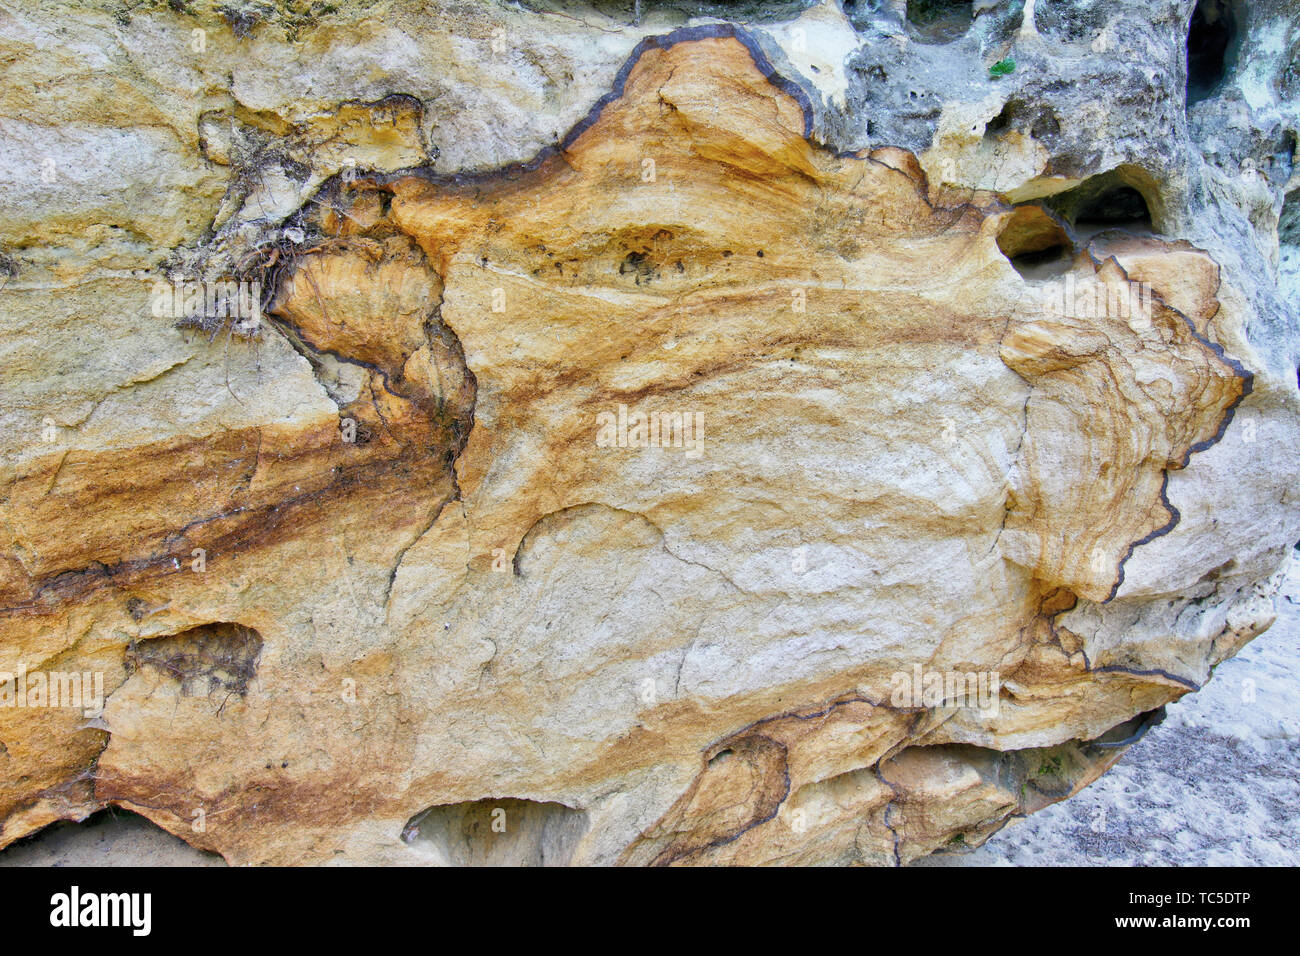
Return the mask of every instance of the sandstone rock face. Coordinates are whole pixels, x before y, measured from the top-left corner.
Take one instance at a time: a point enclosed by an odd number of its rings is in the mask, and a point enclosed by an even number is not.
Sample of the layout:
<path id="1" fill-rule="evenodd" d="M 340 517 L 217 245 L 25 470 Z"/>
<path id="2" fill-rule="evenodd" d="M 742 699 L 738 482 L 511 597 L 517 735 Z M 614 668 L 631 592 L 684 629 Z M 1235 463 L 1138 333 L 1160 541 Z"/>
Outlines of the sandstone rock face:
<path id="1" fill-rule="evenodd" d="M 32 0 L 0 9 L 7 69 L 0 128 L 10 182 L 0 219 L 3 409 L 0 515 L 0 845 L 108 805 L 124 806 L 233 863 L 570 864 L 900 863 L 968 845 L 1091 782 L 1221 662 L 1270 625 L 1282 558 L 1299 536 L 1295 161 L 1300 20 L 1289 3 L 1028 0 L 1024 3 L 496 4 L 99 3 L 73 11 Z"/>

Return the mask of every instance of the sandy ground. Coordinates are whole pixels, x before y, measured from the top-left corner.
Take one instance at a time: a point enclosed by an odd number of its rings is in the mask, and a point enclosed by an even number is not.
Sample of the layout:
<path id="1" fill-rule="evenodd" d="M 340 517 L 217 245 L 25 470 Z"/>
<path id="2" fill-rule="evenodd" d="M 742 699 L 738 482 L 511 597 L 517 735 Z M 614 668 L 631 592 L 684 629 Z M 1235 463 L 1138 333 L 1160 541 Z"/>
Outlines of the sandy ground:
<path id="1" fill-rule="evenodd" d="M 141 816 L 121 810 L 104 810 L 79 824 L 67 822 L 53 824 L 36 834 L 16 842 L 0 853 L 0 866 L 224 866 L 225 862 L 220 856 L 195 849 Z"/>
<path id="2" fill-rule="evenodd" d="M 1113 769 L 1073 798 L 1009 825 L 979 848 L 963 855 L 933 856 L 914 865 L 929 866 L 1092 865 L 1124 866 L 1293 865 L 1300 863 L 1300 653 L 1300 563 L 1293 554 L 1289 575 L 1277 599 L 1278 622 L 1217 669 L 1209 684 L 1169 707 L 1167 720 L 1130 749 Z"/>
<path id="3" fill-rule="evenodd" d="M 1300 561 L 1293 558 L 1288 578 L 1278 598 L 1278 623 L 1219 668 L 1209 685 L 1168 708 L 1168 719 L 1132 748 L 1115 768 L 1074 798 L 1010 825 L 969 854 L 934 856 L 914 865 L 935 866 L 1102 865 L 1116 866 L 1297 865 L 1300 861 L 1300 652 Z M 198 851 L 141 817 L 120 810 L 98 813 L 82 824 L 59 823 L 0 852 L 0 866 L 225 865 L 219 856 Z"/>

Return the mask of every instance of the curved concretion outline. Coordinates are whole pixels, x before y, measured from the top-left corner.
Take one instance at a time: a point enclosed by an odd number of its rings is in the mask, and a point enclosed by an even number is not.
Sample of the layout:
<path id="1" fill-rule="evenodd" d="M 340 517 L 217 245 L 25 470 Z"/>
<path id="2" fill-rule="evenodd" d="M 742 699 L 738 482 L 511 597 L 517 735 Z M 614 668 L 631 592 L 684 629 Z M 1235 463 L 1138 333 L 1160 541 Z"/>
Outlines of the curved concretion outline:
<path id="1" fill-rule="evenodd" d="M 798 82 L 779 72 L 752 33 L 734 23 L 724 22 L 682 28 L 640 40 L 620 68 L 611 87 L 556 145 L 544 147 L 532 159 L 485 171 L 465 174 L 435 174 L 429 166 L 412 167 L 372 178 L 375 183 L 383 186 L 412 176 L 445 187 L 489 187 L 541 169 L 547 161 L 562 157 L 579 139 L 599 121 L 606 107 L 623 97 L 630 75 L 646 52 L 668 49 L 678 44 L 710 39 L 732 39 L 744 46 L 757 70 L 769 84 L 796 102 L 803 116 L 803 140 L 837 158 L 869 162 L 893 170 L 913 182 L 919 199 L 932 211 L 943 209 L 962 216 L 973 212 L 986 219 L 990 209 L 968 202 L 938 208 L 931 201 L 925 183 L 917 182 L 911 175 L 870 155 L 870 150 L 838 150 L 813 140 L 814 114 L 811 96 Z M 1183 319 L 1194 339 L 1209 350 L 1243 382 L 1240 395 L 1226 407 L 1214 436 L 1191 445 L 1176 468 L 1186 468 L 1191 456 L 1220 442 L 1234 417 L 1236 408 L 1252 391 L 1254 374 L 1237 360 L 1227 355 L 1223 347 L 1200 333 L 1187 315 L 1160 300 L 1162 304 Z M 1114 600 L 1125 579 L 1124 566 L 1136 548 L 1174 530 L 1182 516 L 1167 496 L 1169 467 L 1165 467 L 1158 500 L 1170 516 L 1165 524 L 1130 543 L 1118 562 L 1115 581 L 1103 604 Z M 1085 246 L 1084 250 L 1097 269 L 1109 259 L 1127 281 L 1129 274 L 1115 256 L 1099 257 Z M 995 199 L 996 207 L 1015 208 Z"/>
<path id="2" fill-rule="evenodd" d="M 778 73 L 752 36 L 733 24 L 715 24 L 683 29 L 662 36 L 643 38 L 620 69 L 610 92 L 601 97 L 557 145 L 545 148 L 530 160 L 483 172 L 442 176 L 423 166 L 375 178 L 383 185 L 412 176 L 450 188 L 503 186 L 521 174 L 538 172 L 551 159 L 558 159 L 597 123 L 606 108 L 623 96 L 631 72 L 645 53 L 696 40 L 730 38 L 742 44 L 765 79 L 800 105 L 804 121 L 803 137 L 815 147 L 841 158 L 863 160 L 903 172 L 868 155 L 866 151 L 835 151 L 812 141 L 813 116 L 811 100 L 801 86 Z M 774 819 L 791 791 L 788 767 L 783 762 L 774 793 L 765 795 L 751 817 L 698 846 L 686 846 L 674 852 L 671 844 L 660 851 L 653 862 L 662 864 L 692 857 L 735 841 L 749 831 Z M 1240 393 L 1224 410 L 1213 435 L 1188 447 L 1177 467 L 1185 467 L 1193 453 L 1204 450 L 1222 440 L 1239 404 L 1252 392 L 1253 373 L 1227 354 L 1222 346 L 1198 332 L 1190 317 L 1160 300 L 1185 322 L 1194 340 L 1204 346 L 1242 382 Z M 779 720 L 816 720 L 851 702 L 881 707 L 881 703 L 856 694 L 824 705 L 787 711 L 760 719 L 721 738 L 702 750 L 706 759 L 737 743 L 759 735 L 760 728 Z M 1124 579 L 1124 565 L 1137 547 L 1170 532 L 1180 521 L 1180 514 L 1167 497 L 1169 467 L 1165 467 L 1158 498 L 1171 517 L 1163 526 L 1130 543 L 1118 563 L 1115 582 L 1105 602 L 1113 600 Z M 1161 671 L 1139 672 L 1111 665 L 1094 668 L 1086 661 L 1087 670 L 1100 673 L 1115 671 L 1133 676 L 1160 676 L 1193 690 L 1197 687 L 1186 679 Z M 1095 268 L 1110 259 L 1125 279 L 1130 275 L 1115 257 L 1100 257 L 1088 251 Z M 947 209 L 962 209 L 987 217 L 990 212 L 968 202 Z M 917 183 L 917 195 L 929 209 L 935 209 L 922 183 Z M 704 768 L 683 797 L 694 791 L 705 773 Z M 877 762 L 874 772 L 892 790 L 896 789 L 882 775 Z M 895 833 L 894 857 L 898 858 L 898 837 Z"/>
<path id="3" fill-rule="evenodd" d="M 1228 355 L 1223 347 L 1198 331 L 1194 322 L 1181 311 L 1165 302 L 1158 294 L 1152 292 L 1165 308 L 1179 316 L 1187 326 L 1193 338 L 1207 348 L 1222 362 L 1231 369 L 1242 383 L 1241 394 L 1226 407 L 1215 433 L 1209 438 L 1191 445 L 1177 466 L 1177 471 L 1187 467 L 1192 454 L 1205 450 L 1221 441 L 1234 418 L 1237 407 L 1253 392 L 1254 374 L 1236 359 Z M 1108 596 L 1102 603 L 1108 603 L 1115 598 L 1125 579 L 1125 564 L 1137 548 L 1171 532 L 1181 520 L 1181 514 L 1167 496 L 1170 467 L 1163 469 L 1163 478 L 1160 491 L 1160 502 L 1170 515 L 1166 524 L 1130 544 L 1119 563 L 1117 578 Z M 1097 269 L 1107 261 L 1112 262 L 1128 280 L 1129 274 L 1114 255 L 1098 258 L 1088 247 L 1085 251 Z M 1221 268 L 1215 290 L 1216 316 L 1219 309 L 1217 294 L 1222 285 Z M 1213 261 L 1208 252 L 1189 244 L 1189 248 L 1204 254 Z M 1181 683 L 1189 683 L 1183 678 L 1174 678 Z"/>
<path id="4" fill-rule="evenodd" d="M 633 49 L 617 73 L 609 92 L 600 97 L 587 112 L 558 143 L 544 147 L 531 159 L 477 172 L 440 174 L 427 165 L 406 168 L 373 177 L 374 182 L 385 184 L 414 176 L 438 185 L 457 186 L 486 185 L 539 169 L 548 161 L 567 152 L 586 131 L 596 124 L 607 106 L 623 97 L 628 77 L 644 55 L 651 50 L 666 50 L 680 43 L 709 39 L 734 39 L 745 47 L 758 70 L 770 84 L 793 99 L 800 107 L 804 121 L 803 137 L 812 143 L 814 116 L 811 98 L 802 86 L 778 72 L 753 35 L 736 24 L 724 22 L 677 29 L 666 34 L 644 37 Z M 836 155 L 857 156 L 853 152 Z"/>
<path id="5" fill-rule="evenodd" d="M 413 176 L 448 188 L 498 185 L 507 182 L 520 173 L 537 171 L 549 160 L 561 156 L 599 120 L 606 107 L 622 97 L 631 72 L 646 52 L 668 49 L 678 44 L 711 39 L 733 39 L 744 47 L 759 73 L 776 89 L 790 97 L 799 106 L 803 119 L 803 138 L 816 148 L 837 157 L 869 162 L 902 175 L 912 183 L 919 199 L 931 210 L 944 209 L 960 217 L 972 213 L 986 219 L 988 210 L 968 202 L 938 208 L 931 203 L 924 185 L 908 173 L 869 155 L 867 150 L 839 151 L 812 141 L 814 118 L 812 101 L 806 90 L 797 82 L 779 72 L 754 36 L 740 26 L 724 22 L 681 28 L 662 35 L 646 37 L 639 42 L 619 70 L 611 87 L 556 145 L 543 148 L 530 160 L 479 173 L 443 175 L 424 165 L 366 178 L 380 186 Z M 38 582 L 34 590 L 37 595 L 63 590 L 66 598 L 84 597 L 85 586 L 98 579 L 101 584 L 113 580 L 117 569 L 139 572 L 170 559 L 153 555 L 146 558 L 128 558 L 111 567 L 94 562 L 82 568 L 57 570 Z M 1179 467 L 1184 467 L 1192 453 L 1206 449 L 1221 440 L 1233 418 L 1236 406 L 1251 393 L 1253 374 L 1224 351 L 1222 347 L 1199 333 L 1190 319 L 1180 313 L 1196 340 L 1206 346 L 1243 380 L 1242 394 L 1227 407 L 1215 435 L 1190 447 Z M 1124 565 L 1137 547 L 1168 533 L 1178 524 L 1181 515 L 1167 498 L 1168 468 L 1165 472 L 1159 498 L 1171 517 L 1165 525 L 1132 542 L 1119 562 L 1116 580 L 1106 601 L 1114 599 L 1124 579 Z M 393 394 L 386 372 L 366 362 L 315 346 L 318 351 L 381 374 L 383 388 Z M 342 181 L 341 173 L 323 184 L 320 191 L 337 187 Z M 197 525 L 224 516 L 194 519 Z M 74 581 L 82 586 L 66 591 L 66 585 Z M 1089 253 L 1095 264 L 1103 261 Z"/>

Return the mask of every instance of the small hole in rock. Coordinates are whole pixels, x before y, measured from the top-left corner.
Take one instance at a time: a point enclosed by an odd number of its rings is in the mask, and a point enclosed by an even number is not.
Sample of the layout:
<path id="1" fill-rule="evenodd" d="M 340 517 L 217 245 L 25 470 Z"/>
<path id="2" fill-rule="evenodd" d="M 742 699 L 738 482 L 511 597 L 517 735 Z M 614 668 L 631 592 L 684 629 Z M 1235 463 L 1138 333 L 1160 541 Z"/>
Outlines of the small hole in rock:
<path id="1" fill-rule="evenodd" d="M 1016 208 L 1004 225 L 997 239 L 999 248 L 1022 277 L 1028 280 L 1047 279 L 1067 271 L 1072 261 L 1073 245 L 1063 222 L 1042 206 L 1035 204 L 1026 204 Z"/>
<path id="2" fill-rule="evenodd" d="M 906 11 L 907 20 L 915 29 L 924 42 L 950 42 L 964 35 L 972 23 L 974 12 L 973 0 L 908 0 Z"/>
<path id="3" fill-rule="evenodd" d="M 734 751 L 730 748 L 724 748 L 708 760 L 708 766 L 716 766 L 724 763 L 733 755 Z"/>
<path id="4" fill-rule="evenodd" d="M 512 798 L 489 799 L 435 806 L 413 817 L 403 830 L 402 838 L 412 849 L 431 856 L 436 863 L 460 866 L 563 866 L 569 863 L 589 825 L 586 813 L 555 802 L 542 802 Z"/>
<path id="5" fill-rule="evenodd" d="M 1237 39 L 1237 26 L 1234 12 L 1227 0 L 1199 0 L 1192 14 L 1187 39 L 1187 104 L 1191 105 L 1214 95 L 1229 71 Z"/>
<path id="6" fill-rule="evenodd" d="M 220 855 L 193 847 L 143 816 L 117 807 L 110 807 L 87 816 L 83 821 L 58 821 L 14 842 L 0 852 L 0 866 L 132 866 L 145 862 L 152 867 L 193 866 L 224 866 L 225 862 Z"/>
<path id="7" fill-rule="evenodd" d="M 1032 107 L 1022 100 L 1013 98 L 1006 103 L 1001 111 L 985 125 L 985 138 L 997 138 L 1010 131 L 1027 132 L 1032 138 L 1040 140 L 1060 133 L 1060 123 L 1055 113 L 1050 107 L 1044 106 Z"/>
<path id="8" fill-rule="evenodd" d="M 1023 104 L 1016 100 L 1012 100 L 1007 102 L 1001 111 L 985 125 L 985 137 L 995 137 L 1010 129 L 1014 118 L 1018 110 Z"/>
<path id="9" fill-rule="evenodd" d="M 1155 179 L 1143 169 L 1134 165 L 1126 165 L 1091 177 L 1078 186 L 1045 200 L 1044 204 L 1072 226 L 1076 243 L 1082 243 L 1098 233 L 1112 229 L 1118 229 L 1137 234 L 1153 234 L 1157 232 L 1152 202 L 1159 203 L 1159 189 Z"/>
<path id="10" fill-rule="evenodd" d="M 1118 186 L 1095 197 L 1080 208 L 1075 221 L 1079 223 L 1115 225 L 1144 224 L 1149 226 L 1151 217 L 1145 200 L 1139 191 L 1130 186 Z"/>

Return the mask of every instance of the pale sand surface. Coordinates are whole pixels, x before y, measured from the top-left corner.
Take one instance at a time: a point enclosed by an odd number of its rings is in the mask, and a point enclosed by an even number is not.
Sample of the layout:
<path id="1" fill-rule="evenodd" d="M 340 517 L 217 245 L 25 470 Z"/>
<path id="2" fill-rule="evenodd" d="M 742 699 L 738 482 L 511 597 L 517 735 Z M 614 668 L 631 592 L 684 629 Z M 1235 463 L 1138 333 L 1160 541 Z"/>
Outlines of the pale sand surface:
<path id="1" fill-rule="evenodd" d="M 1293 554 L 1288 577 L 1277 600 L 1278 622 L 1218 669 L 1205 688 L 1168 707 L 1168 718 L 1128 751 L 1117 766 L 1073 798 L 1009 825 L 979 848 L 964 855 L 933 856 L 915 865 L 937 866 L 1077 865 L 1164 866 L 1239 865 L 1296 866 L 1300 861 L 1300 653 L 1300 563 Z"/>

